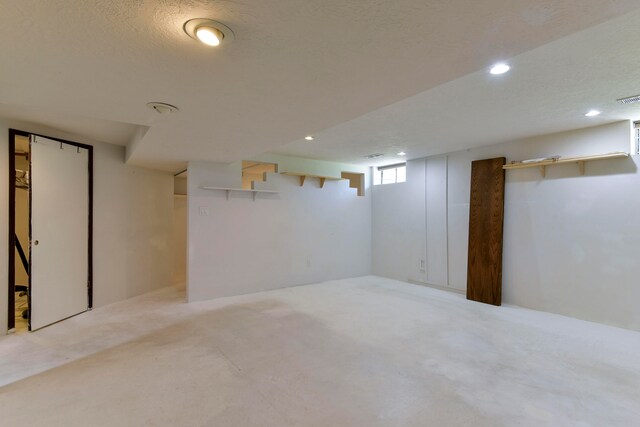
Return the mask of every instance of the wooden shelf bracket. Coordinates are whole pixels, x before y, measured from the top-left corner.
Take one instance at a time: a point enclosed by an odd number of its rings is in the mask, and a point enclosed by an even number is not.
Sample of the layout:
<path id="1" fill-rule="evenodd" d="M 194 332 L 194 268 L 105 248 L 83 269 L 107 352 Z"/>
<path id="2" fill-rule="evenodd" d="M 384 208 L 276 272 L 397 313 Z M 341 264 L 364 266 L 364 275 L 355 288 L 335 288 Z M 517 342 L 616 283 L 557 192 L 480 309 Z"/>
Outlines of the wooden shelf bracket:
<path id="1" fill-rule="evenodd" d="M 323 188 L 326 181 L 329 180 L 340 180 L 344 178 L 340 177 L 335 177 L 316 175 L 304 173 L 290 172 L 281 172 L 282 175 L 295 176 L 299 177 L 299 185 L 302 187 L 307 177 L 308 178 L 314 178 L 318 179 L 319 183 L 319 188 Z"/>
<path id="2" fill-rule="evenodd" d="M 508 170 L 538 167 L 543 178 L 546 177 L 546 167 L 560 164 L 571 163 L 576 163 L 578 166 L 580 175 L 584 175 L 586 171 L 586 162 L 599 160 L 628 158 L 630 154 L 623 152 L 613 152 L 611 153 L 579 157 L 561 158 L 563 157 L 544 159 L 537 161 L 514 162 L 504 165 L 503 169 Z"/>

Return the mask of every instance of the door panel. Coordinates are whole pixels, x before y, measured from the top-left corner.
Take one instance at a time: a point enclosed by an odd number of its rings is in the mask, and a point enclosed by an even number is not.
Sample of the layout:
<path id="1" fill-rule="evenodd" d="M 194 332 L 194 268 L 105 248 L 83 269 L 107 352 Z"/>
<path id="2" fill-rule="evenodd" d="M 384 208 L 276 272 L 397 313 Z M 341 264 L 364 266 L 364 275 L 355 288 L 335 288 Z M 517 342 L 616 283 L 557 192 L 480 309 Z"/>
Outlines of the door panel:
<path id="1" fill-rule="evenodd" d="M 40 137 L 32 137 L 31 146 L 31 246 L 30 323 L 32 331 L 88 310 L 88 256 L 89 212 L 89 159 L 88 150 Z"/>

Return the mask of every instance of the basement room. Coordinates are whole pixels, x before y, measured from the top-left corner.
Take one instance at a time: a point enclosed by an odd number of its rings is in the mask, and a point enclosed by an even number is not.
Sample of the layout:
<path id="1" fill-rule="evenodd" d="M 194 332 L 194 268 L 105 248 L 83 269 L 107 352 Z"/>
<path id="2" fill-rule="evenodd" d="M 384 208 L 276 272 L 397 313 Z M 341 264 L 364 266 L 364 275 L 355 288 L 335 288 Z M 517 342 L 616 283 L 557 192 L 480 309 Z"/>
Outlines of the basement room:
<path id="1" fill-rule="evenodd" d="M 521 0 L 513 1 L 323 0 L 169 0 L 159 1 L 95 0 L 0 0 L 0 215 L 0 425 L 5 426 L 475 426 L 568 426 L 640 427 L 640 100 L 640 3 L 636 0 Z"/>

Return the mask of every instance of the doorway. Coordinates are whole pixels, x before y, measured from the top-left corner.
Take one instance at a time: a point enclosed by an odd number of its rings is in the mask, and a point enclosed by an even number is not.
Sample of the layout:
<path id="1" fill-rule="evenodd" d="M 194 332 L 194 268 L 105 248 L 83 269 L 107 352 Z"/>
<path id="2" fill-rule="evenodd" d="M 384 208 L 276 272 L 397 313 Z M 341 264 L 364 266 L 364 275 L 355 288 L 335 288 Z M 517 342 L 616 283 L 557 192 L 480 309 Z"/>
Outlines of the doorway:
<path id="1" fill-rule="evenodd" d="M 16 332 L 36 330 L 88 310 L 92 307 L 92 264 L 93 146 L 9 129 L 9 264 L 8 327 Z"/>
<path id="2" fill-rule="evenodd" d="M 187 264 L 187 235 L 188 213 L 188 175 L 187 170 L 182 170 L 174 175 L 174 204 L 173 227 L 173 284 L 178 290 L 186 290 Z"/>

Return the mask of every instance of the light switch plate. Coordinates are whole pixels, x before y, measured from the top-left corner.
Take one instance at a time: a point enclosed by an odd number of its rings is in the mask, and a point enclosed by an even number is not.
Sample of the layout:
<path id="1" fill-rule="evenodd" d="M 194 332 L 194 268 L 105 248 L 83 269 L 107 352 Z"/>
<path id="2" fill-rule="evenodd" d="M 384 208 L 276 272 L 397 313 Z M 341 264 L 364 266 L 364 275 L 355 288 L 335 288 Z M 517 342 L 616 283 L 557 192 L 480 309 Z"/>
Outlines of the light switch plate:
<path id="1" fill-rule="evenodd" d="M 208 206 L 202 206 L 198 208 L 199 210 L 199 216 L 209 216 L 209 210 Z"/>

